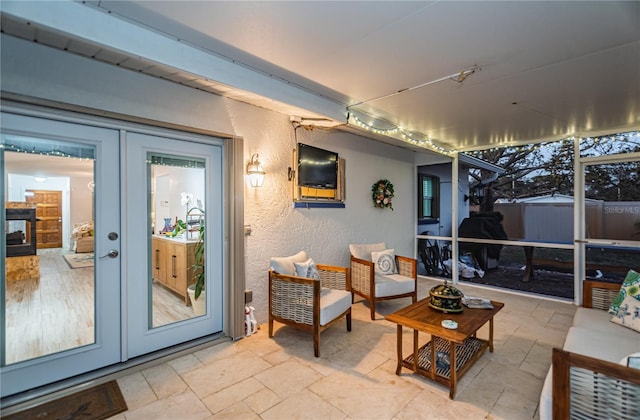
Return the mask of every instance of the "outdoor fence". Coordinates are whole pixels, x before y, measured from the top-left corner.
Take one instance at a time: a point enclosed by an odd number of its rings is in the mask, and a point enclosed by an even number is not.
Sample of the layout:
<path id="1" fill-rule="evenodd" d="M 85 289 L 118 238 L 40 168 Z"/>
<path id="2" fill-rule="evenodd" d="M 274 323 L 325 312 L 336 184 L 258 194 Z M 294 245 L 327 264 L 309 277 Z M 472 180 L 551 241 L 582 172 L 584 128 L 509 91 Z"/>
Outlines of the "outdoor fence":
<path id="1" fill-rule="evenodd" d="M 493 210 L 504 215 L 503 226 L 510 240 L 540 241 L 558 243 L 573 243 L 574 238 L 573 231 L 574 224 L 573 203 L 496 203 Z M 621 240 L 640 240 L 640 202 L 614 202 L 590 201 L 585 203 L 586 231 L 586 238 Z"/>

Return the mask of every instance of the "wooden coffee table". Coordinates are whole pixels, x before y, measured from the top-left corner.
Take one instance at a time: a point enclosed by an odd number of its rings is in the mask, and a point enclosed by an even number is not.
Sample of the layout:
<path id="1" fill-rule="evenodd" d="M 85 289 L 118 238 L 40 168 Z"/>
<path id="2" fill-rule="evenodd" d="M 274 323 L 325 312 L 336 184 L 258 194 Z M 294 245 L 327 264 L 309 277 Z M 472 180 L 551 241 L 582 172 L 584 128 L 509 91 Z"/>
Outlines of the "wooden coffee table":
<path id="1" fill-rule="evenodd" d="M 458 379 L 467 371 L 484 352 L 488 348 L 493 353 L 493 319 L 495 314 L 503 308 L 503 303 L 492 301 L 494 309 L 470 309 L 465 307 L 462 313 L 444 313 L 429 307 L 429 297 L 386 316 L 386 319 L 397 324 L 397 353 L 398 361 L 396 374 L 400 375 L 403 366 L 427 378 L 450 387 L 450 399 L 454 398 Z M 402 343 L 403 327 L 413 328 L 413 353 L 403 359 Z M 431 334 L 431 341 L 418 349 L 418 332 Z M 489 339 L 481 339 L 476 336 L 477 331 L 489 321 Z M 448 319 L 456 321 L 458 325 L 457 329 L 447 329 L 442 326 L 441 322 Z"/>

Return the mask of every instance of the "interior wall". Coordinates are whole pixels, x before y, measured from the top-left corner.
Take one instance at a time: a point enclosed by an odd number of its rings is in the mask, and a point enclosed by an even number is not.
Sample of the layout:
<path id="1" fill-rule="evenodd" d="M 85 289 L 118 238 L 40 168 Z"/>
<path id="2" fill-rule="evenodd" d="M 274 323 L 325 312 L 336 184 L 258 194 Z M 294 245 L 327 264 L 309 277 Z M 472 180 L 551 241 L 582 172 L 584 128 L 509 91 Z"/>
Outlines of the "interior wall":
<path id="1" fill-rule="evenodd" d="M 334 151 L 346 160 L 346 207 L 325 209 L 294 209 L 292 205 L 292 186 L 287 177 L 287 168 L 292 165 L 292 152 L 295 147 L 296 137 L 288 116 L 129 71 L 31 43 L 11 38 L 9 43 L 2 35 L 2 91 L 16 94 L 154 120 L 243 137 L 246 163 L 253 153 L 258 153 L 266 174 L 263 188 L 245 187 L 245 225 L 251 225 L 252 233 L 246 237 L 246 287 L 253 289 L 253 304 L 259 324 L 267 321 L 267 272 L 269 257 L 291 255 L 303 249 L 318 263 L 348 265 L 348 244 L 384 241 L 399 254 L 414 256 L 416 208 L 416 176 L 414 152 L 341 131 L 297 130 L 297 141 Z M 381 178 L 388 178 L 395 186 L 394 210 L 373 208 L 371 185 Z"/>
<path id="2" fill-rule="evenodd" d="M 7 188 L 6 193 L 9 201 L 25 202 L 25 190 L 36 190 L 61 191 L 62 197 L 62 247 L 69 250 L 71 246 L 70 240 L 70 236 L 72 224 L 72 216 L 71 212 L 72 204 L 70 203 L 72 187 L 71 179 L 67 177 L 48 178 L 43 182 L 34 181 L 33 176 L 29 176 L 14 174 L 8 174 L 7 179 Z"/>

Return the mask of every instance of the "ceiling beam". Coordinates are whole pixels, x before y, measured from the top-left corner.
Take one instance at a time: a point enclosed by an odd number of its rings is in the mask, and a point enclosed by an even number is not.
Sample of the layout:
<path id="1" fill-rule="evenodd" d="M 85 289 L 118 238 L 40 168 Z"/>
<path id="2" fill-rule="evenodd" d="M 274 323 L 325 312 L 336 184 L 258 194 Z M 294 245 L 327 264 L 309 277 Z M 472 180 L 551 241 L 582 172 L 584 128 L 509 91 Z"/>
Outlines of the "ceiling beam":
<path id="1" fill-rule="evenodd" d="M 190 45 L 183 41 L 145 28 L 110 14 L 102 9 L 76 2 L 53 2 L 44 7 L 38 2 L 2 2 L 2 13 L 35 25 L 43 26 L 62 34 L 120 52 L 134 58 L 148 60 L 238 89 L 250 92 L 284 103 L 307 110 L 316 114 L 340 121 L 346 121 L 346 106 L 271 75 L 235 63 L 212 52 Z"/>

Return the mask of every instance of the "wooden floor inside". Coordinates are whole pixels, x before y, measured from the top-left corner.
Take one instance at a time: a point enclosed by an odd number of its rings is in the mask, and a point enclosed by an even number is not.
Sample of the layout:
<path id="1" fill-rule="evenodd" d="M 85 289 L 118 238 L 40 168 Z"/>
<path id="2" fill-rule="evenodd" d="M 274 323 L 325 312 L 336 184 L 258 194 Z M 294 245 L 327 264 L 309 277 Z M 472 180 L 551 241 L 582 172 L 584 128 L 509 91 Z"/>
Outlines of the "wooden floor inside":
<path id="1" fill-rule="evenodd" d="M 5 307 L 6 349 L 6 365 L 90 344 L 95 341 L 94 280 L 94 267 L 72 269 L 63 258 L 63 254 L 72 252 L 57 248 L 37 250 L 40 257 L 40 278 L 7 282 Z M 193 308 L 184 304 L 184 299 L 161 286 L 154 283 L 152 287 L 153 305 L 153 326 L 156 327 L 194 317 Z"/>

